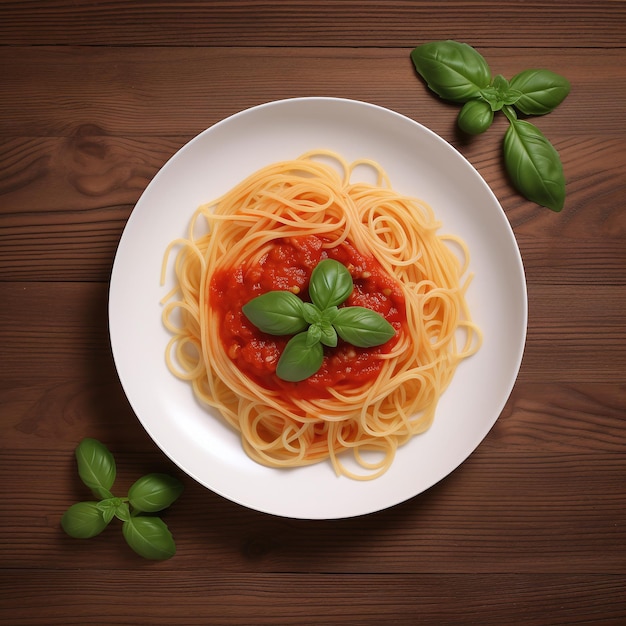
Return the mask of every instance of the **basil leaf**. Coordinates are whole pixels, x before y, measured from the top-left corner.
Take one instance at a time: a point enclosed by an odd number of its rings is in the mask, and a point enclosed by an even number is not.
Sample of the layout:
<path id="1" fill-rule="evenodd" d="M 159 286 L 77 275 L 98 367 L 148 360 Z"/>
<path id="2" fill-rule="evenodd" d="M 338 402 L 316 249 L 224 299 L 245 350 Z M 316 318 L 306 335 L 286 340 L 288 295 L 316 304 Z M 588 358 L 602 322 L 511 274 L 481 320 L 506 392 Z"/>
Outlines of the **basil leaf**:
<path id="1" fill-rule="evenodd" d="M 130 508 L 128 502 L 123 502 L 115 509 L 115 517 L 116 517 L 123 522 L 128 521 L 131 517 L 131 513 Z"/>
<path id="2" fill-rule="evenodd" d="M 510 124 L 504 139 L 504 160 L 507 171 L 515 187 L 528 199 L 557 212 L 563 208 L 565 197 L 565 180 L 562 164 L 557 151 L 537 127 L 526 121 L 509 118 Z"/>
<path id="3" fill-rule="evenodd" d="M 317 323 L 313 323 L 308 329 L 307 334 L 307 341 L 306 343 L 309 348 L 315 344 L 320 342 L 322 336 L 322 332 L 321 325 Z"/>
<path id="4" fill-rule="evenodd" d="M 491 71 L 484 57 L 468 44 L 449 40 L 429 43 L 416 47 L 411 53 L 411 58 L 417 71 L 427 83 L 429 88 L 442 98 L 448 100 L 456 102 L 465 102 L 481 95 L 481 90 L 489 86 L 491 79 Z"/>
<path id="5" fill-rule="evenodd" d="M 331 323 L 324 323 L 320 325 L 321 333 L 320 339 L 321 343 L 329 347 L 336 347 L 338 342 L 338 338 L 337 333 Z"/>
<path id="6" fill-rule="evenodd" d="M 108 523 L 115 517 L 117 509 L 124 503 L 122 499 L 118 497 L 113 497 L 102 500 L 96 504 L 106 522 Z"/>
<path id="7" fill-rule="evenodd" d="M 479 134 L 486 131 L 492 124 L 494 117 L 494 112 L 490 104 L 483 100 L 470 100 L 464 104 L 457 118 L 457 125 L 465 132 L 472 135 Z"/>
<path id="8" fill-rule="evenodd" d="M 98 506 L 98 502 L 90 502 L 80 502 L 73 505 L 63 514 L 61 521 L 61 525 L 64 531 L 70 536 L 76 538 L 85 539 L 97 536 L 105 529 L 112 518 L 112 516 L 105 519 L 102 512 Z"/>
<path id="9" fill-rule="evenodd" d="M 105 445 L 95 439 L 89 438 L 85 438 L 80 442 L 75 451 L 78 467 L 78 472 L 81 479 L 85 485 L 89 487 L 95 496 L 102 499 L 112 497 L 110 490 L 115 480 L 116 474 L 116 467 L 114 457 Z"/>
<path id="10" fill-rule="evenodd" d="M 521 92 L 511 88 L 508 81 L 501 75 L 497 75 L 490 86 L 481 91 L 482 98 L 487 101 L 494 112 L 502 109 L 504 105 L 510 105 L 516 102 L 521 96 Z"/>
<path id="11" fill-rule="evenodd" d="M 518 110 L 527 115 L 543 115 L 550 112 L 560 104 L 569 93 L 571 86 L 567 79 L 551 71 L 542 69 L 530 69 L 521 72 L 512 78 L 510 82 L 510 87 L 519 91 L 522 95 L 513 103 Z"/>
<path id="12" fill-rule="evenodd" d="M 173 538 L 166 524 L 159 517 L 152 517 L 134 516 L 125 521 L 122 526 L 122 531 L 125 539 L 129 546 L 138 554 L 146 559 L 157 560 L 165 560 L 174 556 L 176 549 Z"/>
<path id="13" fill-rule="evenodd" d="M 271 291 L 251 300 L 242 307 L 243 312 L 250 322 L 263 332 L 274 335 L 294 334 L 305 330 L 308 325 L 303 315 L 304 303 L 290 291 Z"/>
<path id="14" fill-rule="evenodd" d="M 324 310 L 342 303 L 349 297 L 353 290 L 353 282 L 350 273 L 344 265 L 332 259 L 325 259 L 319 263 L 314 269 L 311 275 L 309 287 L 309 294 L 314 305 L 323 311 Z"/>
<path id="15" fill-rule="evenodd" d="M 119 502 L 120 498 L 108 498 L 105 500 L 101 500 L 97 505 L 99 511 L 107 524 L 115 517 L 115 509 L 119 506 Z"/>
<path id="16" fill-rule="evenodd" d="M 303 304 L 303 314 L 304 318 L 307 323 L 312 324 L 321 323 L 324 313 L 318 307 L 311 303 L 305 302 Z"/>
<path id="17" fill-rule="evenodd" d="M 172 476 L 160 473 L 152 473 L 138 479 L 130 488 L 128 494 L 129 501 L 133 508 L 139 511 L 146 512 L 156 512 L 164 509 L 170 506 L 181 494 L 183 490 L 183 484 Z"/>
<path id="18" fill-rule="evenodd" d="M 333 306 L 323 310 L 320 321 L 321 324 L 332 324 L 338 312 L 338 306 Z"/>
<path id="19" fill-rule="evenodd" d="M 395 335 L 395 329 L 386 319 L 376 312 L 364 307 L 355 306 L 340 308 L 333 324 L 338 335 L 345 341 L 357 347 L 371 347 L 383 344 Z"/>
<path id="20" fill-rule="evenodd" d="M 311 376 L 317 372 L 321 366 L 323 361 L 323 346 L 318 342 L 308 346 L 308 332 L 302 332 L 292 337 L 285 347 L 277 365 L 276 373 L 278 377 L 286 381 L 293 382 L 298 382 Z"/>

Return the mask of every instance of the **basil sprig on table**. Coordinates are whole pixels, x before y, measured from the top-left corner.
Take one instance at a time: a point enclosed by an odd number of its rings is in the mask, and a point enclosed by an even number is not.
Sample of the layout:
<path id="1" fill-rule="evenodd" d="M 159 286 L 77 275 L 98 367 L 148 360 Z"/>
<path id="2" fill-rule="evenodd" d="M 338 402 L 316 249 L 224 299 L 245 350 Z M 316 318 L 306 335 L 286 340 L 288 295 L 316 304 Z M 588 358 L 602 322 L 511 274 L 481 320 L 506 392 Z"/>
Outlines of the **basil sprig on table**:
<path id="1" fill-rule="evenodd" d="M 75 451 L 79 475 L 84 484 L 89 487 L 98 501 L 85 501 L 74 504 L 65 512 L 61 520 L 62 529 L 71 537 L 84 539 L 94 537 L 101 533 L 115 517 L 122 521 L 122 533 L 128 544 L 136 553 L 147 559 L 164 560 L 174 556 L 176 549 L 173 538 L 166 524 L 158 517 L 151 515 L 170 506 L 182 494 L 183 486 L 178 480 L 166 474 L 154 473 L 141 477 L 130 487 L 127 497 L 115 497 L 111 491 L 116 477 L 116 464 L 113 456 L 106 446 L 93 438 L 85 438 L 80 442 Z"/>
<path id="2" fill-rule="evenodd" d="M 323 346 L 336 347 L 339 338 L 357 347 L 367 348 L 383 344 L 395 335 L 395 329 L 384 317 L 372 310 L 359 306 L 348 306 L 340 307 L 352 293 L 354 286 L 350 273 L 344 265 L 332 259 L 325 259 L 316 266 L 311 275 L 309 287 L 310 302 L 305 302 L 289 291 L 271 291 L 254 298 L 243 306 L 243 312 L 250 322 L 263 332 L 273 335 L 294 335 L 287 343 L 277 365 L 276 373 L 279 378 L 292 382 L 299 382 L 315 374 L 323 364 L 324 352 Z"/>
<path id="3" fill-rule="evenodd" d="M 427 83 L 428 87 L 443 99 L 464 104 L 457 118 L 458 127 L 470 134 L 479 134 L 491 127 L 496 111 L 502 111 L 510 123 L 504 138 L 503 149 L 505 167 L 515 188 L 529 200 L 558 212 L 563 208 L 565 199 L 565 178 L 559 154 L 539 129 L 528 121 L 518 119 L 518 112 L 524 115 L 544 115 L 554 110 L 570 92 L 570 83 L 564 77 L 545 69 L 531 69 L 520 72 L 509 81 L 500 74 L 492 78 L 491 70 L 484 57 L 468 44 L 448 40 L 428 43 L 417 47 L 411 52 L 411 57 L 417 71 Z"/>

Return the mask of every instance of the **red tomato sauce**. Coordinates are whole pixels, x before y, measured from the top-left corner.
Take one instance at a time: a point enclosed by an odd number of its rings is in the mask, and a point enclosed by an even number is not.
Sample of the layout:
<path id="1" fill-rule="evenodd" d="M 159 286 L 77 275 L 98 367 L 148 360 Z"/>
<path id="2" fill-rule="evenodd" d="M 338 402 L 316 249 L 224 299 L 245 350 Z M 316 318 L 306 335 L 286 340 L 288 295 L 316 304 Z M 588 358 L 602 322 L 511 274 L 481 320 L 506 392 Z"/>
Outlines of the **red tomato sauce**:
<path id="1" fill-rule="evenodd" d="M 375 355 L 389 352 L 397 342 L 399 334 L 406 321 L 404 296 L 396 280 L 387 273 L 373 257 L 361 254 L 348 241 L 330 249 L 323 249 L 323 240 L 315 235 L 281 239 L 255 264 L 220 270 L 213 275 L 210 286 L 209 303 L 212 313 L 220 316 L 220 335 L 225 352 L 241 371 L 265 389 L 287 391 L 292 398 L 312 399 L 330 397 L 329 388 L 346 390 L 362 386 L 376 377 L 383 363 Z M 318 372 L 304 381 L 294 383 L 281 380 L 275 374 L 277 364 L 284 347 L 291 336 L 276 336 L 263 333 L 248 321 L 242 310 L 243 305 L 256 296 L 274 290 L 291 290 L 305 301 L 309 301 L 308 290 L 309 278 L 314 267 L 325 258 L 335 259 L 347 267 L 353 278 L 354 290 L 344 305 L 367 307 L 379 313 L 389 321 L 397 331 L 395 336 L 383 345 L 370 348 L 356 348 L 340 340 L 336 348 L 324 347 L 325 354 L 323 364 Z"/>

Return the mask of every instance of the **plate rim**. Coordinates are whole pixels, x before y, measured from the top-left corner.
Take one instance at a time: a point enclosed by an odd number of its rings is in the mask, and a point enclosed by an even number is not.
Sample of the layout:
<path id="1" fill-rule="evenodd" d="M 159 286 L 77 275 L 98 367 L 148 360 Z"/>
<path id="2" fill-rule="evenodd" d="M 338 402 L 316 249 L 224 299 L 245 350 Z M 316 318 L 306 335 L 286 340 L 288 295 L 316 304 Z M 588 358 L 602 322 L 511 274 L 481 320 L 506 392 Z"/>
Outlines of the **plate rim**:
<path id="1" fill-rule="evenodd" d="M 242 109 L 216 122 L 200 132 L 178 149 L 158 170 L 148 184 L 135 204 L 125 225 L 117 246 L 111 272 L 108 306 L 109 333 L 114 363 L 122 388 L 137 419 L 157 446 L 183 471 L 206 488 L 239 505 L 258 511 L 278 516 L 299 519 L 335 519 L 365 515 L 389 508 L 412 498 L 426 491 L 452 473 L 472 455 L 499 419 L 503 409 L 515 386 L 523 358 L 527 336 L 528 320 L 528 297 L 525 271 L 522 256 L 512 227 L 501 204 L 480 173 L 461 152 L 439 135 L 419 122 L 396 111 L 373 103 L 346 98 L 315 96 L 303 96 L 269 101 Z M 120 368 L 119 344 L 116 338 L 116 327 L 114 310 L 116 299 L 116 281 L 121 270 L 120 252 L 126 244 L 133 225 L 143 205 L 142 201 L 176 159 L 181 158 L 181 154 L 228 124 L 236 124 L 238 120 L 273 107 L 296 106 L 303 104 L 323 103 L 332 105 L 364 107 L 380 114 L 389 115 L 411 125 L 438 143 L 442 143 L 466 164 L 471 170 L 474 178 L 481 183 L 483 192 L 489 195 L 492 202 L 499 210 L 499 216 L 505 223 L 521 280 L 518 286 L 523 304 L 521 334 L 517 352 L 513 359 L 514 365 L 512 370 L 510 387 L 503 395 L 503 400 L 495 413 L 495 418 L 489 421 L 485 429 L 477 435 L 477 443 L 445 473 L 429 484 L 402 498 L 393 500 L 382 506 L 362 507 L 351 513 L 331 514 L 327 512 L 318 516 L 283 510 L 274 506 L 261 506 L 229 496 L 226 490 L 219 488 L 190 471 L 180 459 L 173 456 L 170 449 L 157 439 L 136 406 L 137 402 Z M 160 321 L 160 311 L 156 309 L 157 313 Z M 286 470 L 272 470 L 282 472 Z"/>

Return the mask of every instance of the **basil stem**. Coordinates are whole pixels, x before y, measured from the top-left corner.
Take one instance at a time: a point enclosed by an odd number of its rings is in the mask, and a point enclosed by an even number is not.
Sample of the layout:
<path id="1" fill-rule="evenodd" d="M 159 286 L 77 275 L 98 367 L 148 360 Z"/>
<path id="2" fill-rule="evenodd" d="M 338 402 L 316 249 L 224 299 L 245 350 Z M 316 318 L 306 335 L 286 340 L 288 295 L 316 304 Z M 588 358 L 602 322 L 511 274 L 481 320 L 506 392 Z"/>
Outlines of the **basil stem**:
<path id="1" fill-rule="evenodd" d="M 506 169 L 515 187 L 528 199 L 557 212 L 563 209 L 565 197 L 565 179 L 562 165 L 558 152 L 536 126 L 526 121 L 516 119 L 512 112 L 506 111 L 510 124 L 504 138 L 503 150 Z"/>
<path id="2" fill-rule="evenodd" d="M 271 291 L 251 300 L 242 307 L 243 314 L 262 332 L 274 335 L 281 335 L 298 333 L 306 329 L 308 324 L 304 317 L 304 303 L 296 295 L 289 291 Z"/>
<path id="3" fill-rule="evenodd" d="M 355 306 L 339 309 L 333 325 L 338 335 L 345 341 L 357 347 L 371 347 L 383 344 L 395 335 L 395 329 L 388 321 L 376 312 L 364 307 Z"/>
<path id="4" fill-rule="evenodd" d="M 342 303 L 349 297 L 353 290 L 353 283 L 351 275 L 344 265 L 332 259 L 324 259 L 314 269 L 311 275 L 309 287 L 309 292 L 312 302 L 321 310 L 325 310 L 331 307 L 337 306 Z"/>
<path id="5" fill-rule="evenodd" d="M 491 83 L 491 71 L 485 59 L 473 48 L 467 44 L 448 40 L 428 43 L 415 48 L 411 53 L 411 58 L 417 71 L 426 82 L 431 90 L 444 99 L 462 103 L 480 96 L 481 91 Z"/>
<path id="6" fill-rule="evenodd" d="M 100 442 L 91 438 L 85 438 L 80 442 L 75 451 L 75 455 L 77 462 L 79 475 L 84 484 L 89 487 L 95 496 L 102 499 L 112 497 L 110 490 L 116 478 L 116 466 L 112 453 Z"/>

